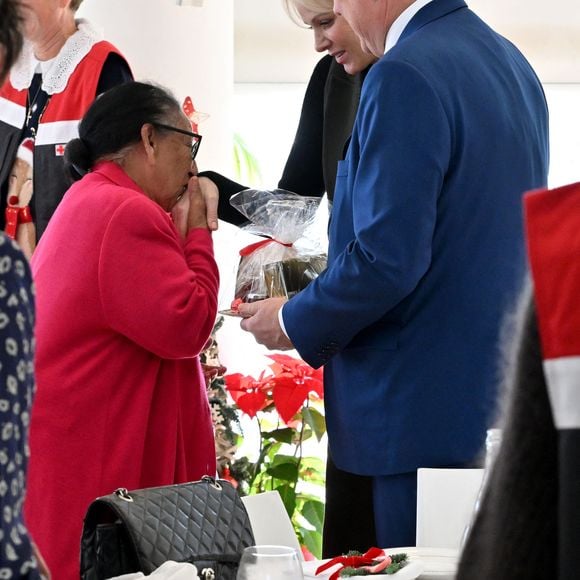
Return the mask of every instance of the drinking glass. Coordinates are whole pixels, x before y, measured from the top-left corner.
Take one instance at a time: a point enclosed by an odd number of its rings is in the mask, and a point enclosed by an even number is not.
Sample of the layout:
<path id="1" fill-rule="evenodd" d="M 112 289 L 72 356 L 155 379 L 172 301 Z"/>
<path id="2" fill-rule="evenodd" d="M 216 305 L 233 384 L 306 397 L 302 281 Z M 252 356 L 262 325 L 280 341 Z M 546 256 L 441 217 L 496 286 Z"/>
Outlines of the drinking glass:
<path id="1" fill-rule="evenodd" d="M 303 576 L 301 562 L 296 551 L 292 548 L 283 546 L 267 545 L 252 546 L 245 549 L 242 555 L 237 575 L 237 580 L 303 580 Z"/>

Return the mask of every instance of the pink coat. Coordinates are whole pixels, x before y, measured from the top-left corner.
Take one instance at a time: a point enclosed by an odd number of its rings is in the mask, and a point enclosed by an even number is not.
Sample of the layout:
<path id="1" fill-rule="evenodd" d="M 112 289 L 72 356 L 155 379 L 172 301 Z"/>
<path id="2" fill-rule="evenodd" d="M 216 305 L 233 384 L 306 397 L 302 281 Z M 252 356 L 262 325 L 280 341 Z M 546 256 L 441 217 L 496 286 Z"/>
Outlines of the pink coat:
<path id="1" fill-rule="evenodd" d="M 36 356 L 37 392 L 33 410 L 30 435 L 31 455 L 26 512 L 29 529 L 57 580 L 79 580 L 79 547 L 83 517 L 91 500 L 121 487 L 138 488 L 195 480 L 216 470 L 213 432 L 205 384 L 198 356 L 210 334 L 216 317 L 218 278 L 210 232 L 195 228 L 183 243 L 167 213 L 145 195 L 117 164 L 107 162 L 101 164 L 68 191 L 40 241 L 32 261 L 37 297 Z"/>

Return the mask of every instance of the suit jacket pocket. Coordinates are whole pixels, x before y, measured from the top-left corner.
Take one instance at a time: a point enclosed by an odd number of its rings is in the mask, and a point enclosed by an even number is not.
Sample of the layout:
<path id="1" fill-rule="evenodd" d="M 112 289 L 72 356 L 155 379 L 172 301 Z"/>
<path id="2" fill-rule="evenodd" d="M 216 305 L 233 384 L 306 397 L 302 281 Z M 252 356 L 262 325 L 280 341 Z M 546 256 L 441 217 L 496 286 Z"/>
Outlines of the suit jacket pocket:
<path id="1" fill-rule="evenodd" d="M 386 322 L 380 321 L 364 329 L 357 334 L 346 347 L 348 349 L 364 349 L 383 350 L 390 351 L 398 349 L 401 326 L 392 322 Z"/>
<path id="2" fill-rule="evenodd" d="M 337 166 L 336 178 L 343 177 L 347 177 L 348 175 L 348 161 L 346 160 L 339 160 Z"/>

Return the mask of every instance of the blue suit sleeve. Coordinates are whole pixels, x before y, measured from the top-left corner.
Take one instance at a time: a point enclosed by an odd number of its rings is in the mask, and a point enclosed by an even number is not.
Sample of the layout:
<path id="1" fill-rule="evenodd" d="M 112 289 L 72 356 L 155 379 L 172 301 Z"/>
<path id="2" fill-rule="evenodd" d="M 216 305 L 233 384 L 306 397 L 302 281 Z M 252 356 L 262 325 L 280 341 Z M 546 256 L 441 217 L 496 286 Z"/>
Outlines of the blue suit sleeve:
<path id="1" fill-rule="evenodd" d="M 286 304 L 283 315 L 288 335 L 303 358 L 314 366 L 321 366 L 334 354 L 349 344 L 355 336 L 368 330 L 415 289 L 430 266 L 432 258 L 432 240 L 437 224 L 437 204 L 444 180 L 453 177 L 447 175 L 452 148 L 450 124 L 438 93 L 423 76 L 408 64 L 382 60 L 371 69 L 364 87 L 354 132 L 346 160 L 340 163 L 337 178 L 337 194 L 330 229 L 329 267 L 313 283 Z"/>

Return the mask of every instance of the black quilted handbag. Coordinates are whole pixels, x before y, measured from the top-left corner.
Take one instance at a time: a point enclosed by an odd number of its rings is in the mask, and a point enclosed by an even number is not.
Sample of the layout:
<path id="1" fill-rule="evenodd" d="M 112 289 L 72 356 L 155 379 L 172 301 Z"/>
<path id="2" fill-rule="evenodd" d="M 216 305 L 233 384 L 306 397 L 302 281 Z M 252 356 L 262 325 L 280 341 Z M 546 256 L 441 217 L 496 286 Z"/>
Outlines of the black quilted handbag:
<path id="1" fill-rule="evenodd" d="M 166 561 L 189 562 L 196 565 L 201 580 L 234 580 L 243 548 L 255 544 L 248 515 L 238 493 L 229 482 L 206 476 L 200 481 L 176 485 L 130 491 L 119 489 L 110 495 L 99 498 L 92 502 L 85 517 L 81 546 L 81 580 L 101 580 L 133 572 L 151 573 Z"/>

